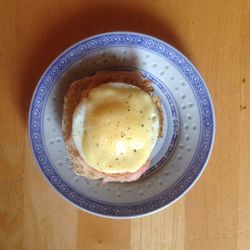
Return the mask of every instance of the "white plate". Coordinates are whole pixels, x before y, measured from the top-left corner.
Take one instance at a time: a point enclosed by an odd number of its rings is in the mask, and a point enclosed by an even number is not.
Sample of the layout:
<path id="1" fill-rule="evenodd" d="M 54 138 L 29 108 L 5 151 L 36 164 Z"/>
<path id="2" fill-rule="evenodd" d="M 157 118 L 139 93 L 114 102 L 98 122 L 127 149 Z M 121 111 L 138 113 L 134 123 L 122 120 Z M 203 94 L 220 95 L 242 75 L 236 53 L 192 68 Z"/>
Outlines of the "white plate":
<path id="1" fill-rule="evenodd" d="M 102 216 L 116 218 L 128 218 L 142 216 L 160 210 L 179 198 L 188 190 L 201 174 L 209 158 L 213 146 L 215 125 L 213 106 L 208 90 L 202 78 L 191 62 L 175 49 L 161 40 L 142 34 L 127 32 L 115 32 L 102 34 L 82 40 L 61 54 L 48 68 L 41 78 L 34 93 L 29 114 L 29 131 L 31 144 L 37 164 L 47 179 L 52 185 L 64 198 L 80 208 L 91 213 Z M 69 85 L 73 81 L 101 70 L 139 70 L 145 78 L 150 79 L 153 83 L 156 93 L 162 100 L 165 120 L 164 137 L 158 141 L 153 153 L 151 167 L 144 177 L 135 182 L 121 184 L 115 183 L 103 184 L 99 181 L 93 181 L 76 175 L 70 167 L 66 153 L 61 131 L 63 99 Z"/>

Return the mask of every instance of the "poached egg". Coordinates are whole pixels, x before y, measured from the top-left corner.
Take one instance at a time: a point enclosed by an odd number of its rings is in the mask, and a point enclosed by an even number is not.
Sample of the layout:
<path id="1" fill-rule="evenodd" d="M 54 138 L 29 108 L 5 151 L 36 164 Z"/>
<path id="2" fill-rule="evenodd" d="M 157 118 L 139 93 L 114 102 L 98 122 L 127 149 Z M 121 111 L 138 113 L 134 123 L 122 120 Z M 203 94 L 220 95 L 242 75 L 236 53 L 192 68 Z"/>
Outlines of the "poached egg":
<path id="1" fill-rule="evenodd" d="M 88 96 L 82 99 L 77 106 L 73 114 L 72 127 L 72 139 L 74 144 L 80 155 L 87 164 L 96 170 L 107 173 L 134 173 L 144 165 L 148 160 L 158 138 L 160 127 L 159 114 L 156 104 L 150 95 L 138 87 L 122 82 L 108 82 L 93 88 L 89 91 Z"/>

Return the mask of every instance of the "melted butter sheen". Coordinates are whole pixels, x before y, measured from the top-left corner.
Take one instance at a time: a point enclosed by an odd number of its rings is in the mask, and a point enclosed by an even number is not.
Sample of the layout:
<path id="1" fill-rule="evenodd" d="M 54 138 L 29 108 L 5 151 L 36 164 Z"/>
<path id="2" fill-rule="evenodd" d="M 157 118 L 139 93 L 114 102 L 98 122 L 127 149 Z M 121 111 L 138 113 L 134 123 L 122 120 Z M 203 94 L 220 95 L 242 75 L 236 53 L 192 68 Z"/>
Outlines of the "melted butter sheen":
<path id="1" fill-rule="evenodd" d="M 139 88 L 129 85 L 126 87 L 120 87 L 109 84 L 104 84 L 96 88 L 92 89 L 86 101 L 86 109 L 84 127 L 84 135 L 82 139 L 82 145 L 85 159 L 89 165 L 98 170 L 109 173 L 135 172 L 147 161 L 154 146 L 154 140 L 152 130 L 152 116 L 155 115 L 155 108 L 150 96 Z"/>

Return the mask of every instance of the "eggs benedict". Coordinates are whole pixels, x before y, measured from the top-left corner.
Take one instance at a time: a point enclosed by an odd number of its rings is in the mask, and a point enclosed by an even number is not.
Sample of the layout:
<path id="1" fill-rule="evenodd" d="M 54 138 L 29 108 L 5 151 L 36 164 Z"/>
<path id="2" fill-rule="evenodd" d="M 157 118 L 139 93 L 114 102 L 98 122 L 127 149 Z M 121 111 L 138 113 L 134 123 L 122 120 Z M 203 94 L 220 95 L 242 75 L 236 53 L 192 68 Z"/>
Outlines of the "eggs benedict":
<path id="1" fill-rule="evenodd" d="M 137 180 L 149 168 L 150 162 L 150 156 L 157 141 L 158 137 L 162 136 L 163 117 L 159 98 L 152 95 L 153 89 L 149 80 L 144 80 L 138 72 L 103 72 L 96 73 L 96 75 L 82 79 L 72 83 L 65 97 L 64 105 L 62 129 L 70 162 L 74 171 L 78 174 L 93 179 L 103 179 L 104 182 L 127 182 Z"/>

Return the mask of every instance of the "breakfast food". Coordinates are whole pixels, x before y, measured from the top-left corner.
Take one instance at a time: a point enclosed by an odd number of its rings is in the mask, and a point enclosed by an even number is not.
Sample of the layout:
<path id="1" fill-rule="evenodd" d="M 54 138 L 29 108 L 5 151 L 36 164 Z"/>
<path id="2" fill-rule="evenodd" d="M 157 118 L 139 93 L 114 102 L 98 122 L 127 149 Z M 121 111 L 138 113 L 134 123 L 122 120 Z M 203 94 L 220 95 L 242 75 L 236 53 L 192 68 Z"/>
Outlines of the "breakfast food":
<path id="1" fill-rule="evenodd" d="M 123 71 L 109 72 L 103 71 L 97 73 L 93 76 L 76 81 L 71 84 L 67 93 L 64 99 L 64 105 L 62 127 L 63 135 L 71 165 L 76 174 L 93 179 L 103 179 L 104 182 L 128 182 L 137 180 L 149 167 L 150 155 L 157 141 L 158 137 L 162 136 L 163 116 L 160 101 L 158 97 L 152 96 L 153 89 L 149 80 L 144 80 L 138 72 L 127 72 Z"/>

